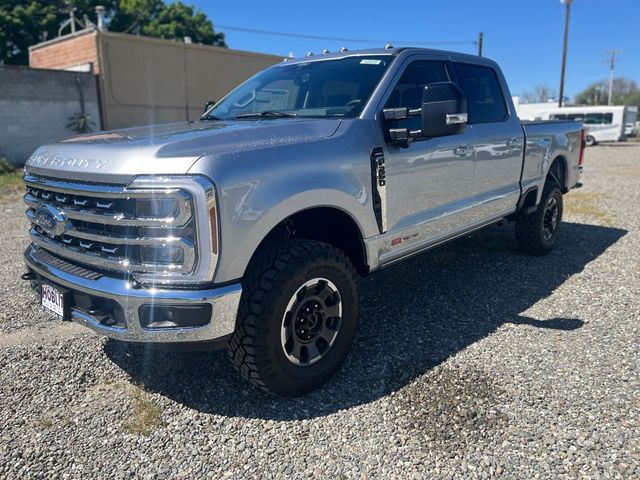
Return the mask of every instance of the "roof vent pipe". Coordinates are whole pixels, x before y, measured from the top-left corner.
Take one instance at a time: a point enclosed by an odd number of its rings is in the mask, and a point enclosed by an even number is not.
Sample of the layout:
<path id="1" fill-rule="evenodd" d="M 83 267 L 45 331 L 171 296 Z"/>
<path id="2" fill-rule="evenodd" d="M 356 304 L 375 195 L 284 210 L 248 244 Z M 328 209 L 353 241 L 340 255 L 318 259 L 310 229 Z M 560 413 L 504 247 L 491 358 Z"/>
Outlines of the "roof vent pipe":
<path id="1" fill-rule="evenodd" d="M 95 7 L 95 11 L 97 18 L 97 26 L 98 30 L 103 31 L 107 30 L 106 29 L 105 22 L 104 23 L 105 14 L 106 10 L 104 6 L 100 5 L 99 5 Z"/>

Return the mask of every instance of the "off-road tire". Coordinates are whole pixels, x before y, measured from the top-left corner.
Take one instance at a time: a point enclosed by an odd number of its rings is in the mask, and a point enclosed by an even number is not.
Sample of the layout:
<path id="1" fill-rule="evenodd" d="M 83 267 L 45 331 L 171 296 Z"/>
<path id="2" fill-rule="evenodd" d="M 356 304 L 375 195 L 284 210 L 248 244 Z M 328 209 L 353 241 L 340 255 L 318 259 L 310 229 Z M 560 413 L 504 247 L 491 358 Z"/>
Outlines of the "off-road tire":
<path id="1" fill-rule="evenodd" d="M 535 212 L 528 215 L 522 215 L 516 221 L 515 229 L 516 239 L 519 249 L 526 253 L 534 255 L 544 255 L 550 252 L 556 244 L 561 227 L 563 208 L 563 198 L 562 193 L 557 183 L 550 180 L 544 188 L 541 200 Z M 553 233 L 550 238 L 546 238 L 545 233 L 545 217 L 550 202 L 555 201 L 557 206 L 557 222 Z"/>
<path id="2" fill-rule="evenodd" d="M 248 268 L 242 283 L 243 289 L 237 319 L 236 329 L 229 342 L 228 351 L 231 362 L 240 374 L 253 385 L 265 391 L 281 396 L 292 397 L 302 395 L 320 386 L 337 370 L 347 354 L 355 334 L 359 315 L 359 277 L 352 263 L 342 251 L 330 245 L 316 241 L 301 239 L 277 241 L 259 251 Z M 292 298 L 305 282 L 319 277 L 328 279 L 337 287 L 342 303 L 342 316 L 337 336 L 326 354 L 315 363 L 308 365 L 296 365 L 288 359 L 281 341 L 281 331 L 285 313 Z"/>

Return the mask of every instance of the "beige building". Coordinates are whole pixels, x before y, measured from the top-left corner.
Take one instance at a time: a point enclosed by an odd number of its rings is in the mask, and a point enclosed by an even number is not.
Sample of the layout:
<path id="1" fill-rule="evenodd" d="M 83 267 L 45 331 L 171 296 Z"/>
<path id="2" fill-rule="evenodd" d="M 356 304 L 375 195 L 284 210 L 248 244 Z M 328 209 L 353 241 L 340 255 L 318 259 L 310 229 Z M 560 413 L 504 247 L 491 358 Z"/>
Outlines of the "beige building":
<path id="1" fill-rule="evenodd" d="M 234 50 L 218 47 L 87 29 L 30 47 L 30 67 L 82 71 L 93 71 L 98 81 L 102 128 L 107 129 L 128 127 L 138 125 L 197 119 L 205 102 L 209 100 L 219 100 L 234 87 L 260 70 L 282 61 L 283 57 Z"/>

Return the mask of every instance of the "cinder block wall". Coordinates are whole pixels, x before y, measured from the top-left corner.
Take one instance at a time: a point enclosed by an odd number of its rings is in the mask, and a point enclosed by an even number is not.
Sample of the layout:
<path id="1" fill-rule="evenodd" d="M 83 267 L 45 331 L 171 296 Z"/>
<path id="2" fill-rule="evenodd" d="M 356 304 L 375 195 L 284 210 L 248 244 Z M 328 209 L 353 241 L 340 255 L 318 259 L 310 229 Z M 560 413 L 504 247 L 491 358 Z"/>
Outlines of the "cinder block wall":
<path id="1" fill-rule="evenodd" d="M 0 157 L 5 157 L 17 166 L 23 165 L 28 157 L 38 146 L 51 141 L 66 138 L 76 134 L 67 128 L 70 117 L 81 112 L 79 87 L 75 79 L 79 79 L 84 96 L 85 110 L 95 124 L 94 130 L 100 129 L 100 115 L 95 77 L 92 73 L 73 72 L 54 70 L 31 69 L 24 67 L 0 66 Z"/>

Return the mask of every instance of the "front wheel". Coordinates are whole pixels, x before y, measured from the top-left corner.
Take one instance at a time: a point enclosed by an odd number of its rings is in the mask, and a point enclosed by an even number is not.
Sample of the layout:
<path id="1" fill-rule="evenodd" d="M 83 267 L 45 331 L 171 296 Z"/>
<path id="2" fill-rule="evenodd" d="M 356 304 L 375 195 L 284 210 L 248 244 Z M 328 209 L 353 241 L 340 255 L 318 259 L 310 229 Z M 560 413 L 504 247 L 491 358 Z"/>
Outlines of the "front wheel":
<path id="1" fill-rule="evenodd" d="M 534 213 L 517 218 L 515 230 L 517 243 L 520 249 L 527 253 L 535 255 L 543 255 L 549 253 L 556 244 L 562 220 L 563 208 L 563 199 L 562 192 L 556 183 L 545 185 L 540 203 Z"/>
<path id="2" fill-rule="evenodd" d="M 596 139 L 591 135 L 587 135 L 585 139 L 585 145 L 588 146 L 595 146 L 597 143 Z"/>
<path id="3" fill-rule="evenodd" d="M 317 388 L 335 372 L 346 356 L 355 334 L 359 313 L 359 277 L 350 261 L 343 252 L 325 243 L 301 239 L 282 242 L 266 247 L 250 265 L 244 282 L 236 329 L 229 342 L 229 355 L 233 365 L 246 380 L 263 390 L 282 396 L 298 396 Z"/>

